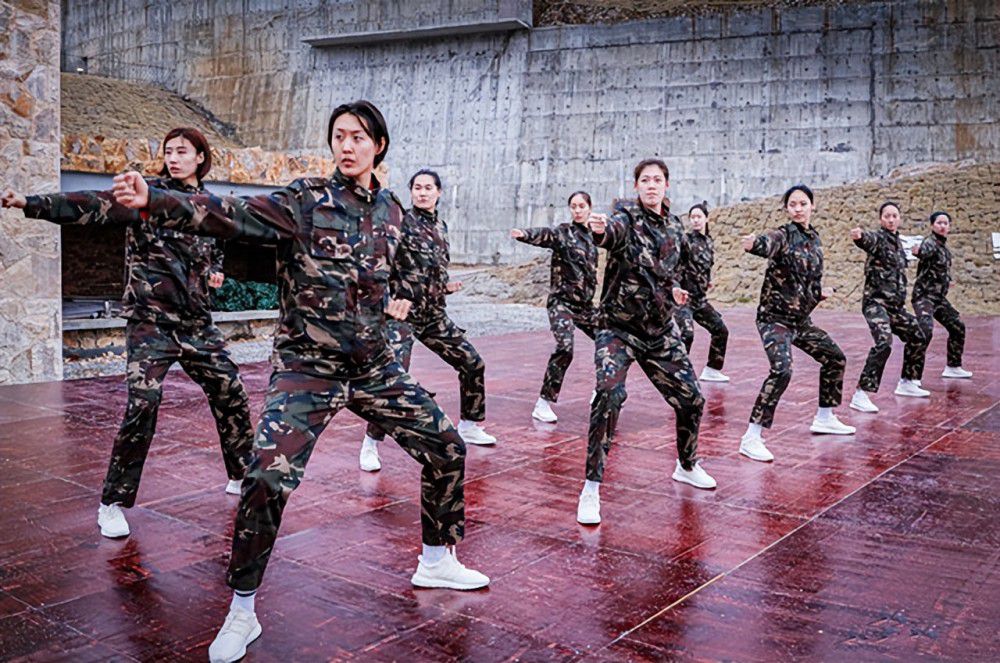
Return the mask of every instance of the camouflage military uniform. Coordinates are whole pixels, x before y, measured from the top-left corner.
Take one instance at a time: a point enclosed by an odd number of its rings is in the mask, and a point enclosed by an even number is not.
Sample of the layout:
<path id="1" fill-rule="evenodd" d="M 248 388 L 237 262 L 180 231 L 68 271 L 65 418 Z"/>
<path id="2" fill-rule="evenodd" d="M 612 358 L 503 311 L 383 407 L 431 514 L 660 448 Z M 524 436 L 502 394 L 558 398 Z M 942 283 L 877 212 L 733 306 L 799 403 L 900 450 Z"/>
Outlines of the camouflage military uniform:
<path id="1" fill-rule="evenodd" d="M 464 470 L 465 446 L 454 427 L 429 394 L 395 362 L 386 341 L 384 308 L 403 212 L 397 198 L 386 189 L 366 190 L 336 171 L 332 178 L 301 179 L 269 195 L 240 198 L 205 195 L 188 196 L 151 188 L 147 214 L 162 226 L 210 236 L 276 244 L 281 310 L 272 359 L 275 369 L 256 436 L 254 455 L 247 473 L 236 518 L 228 581 L 234 589 L 248 591 L 260 586 L 288 498 L 300 482 L 316 441 L 334 415 L 344 407 L 385 429 L 422 467 L 422 540 L 429 545 L 455 544 L 464 533 Z"/>
<path id="2" fill-rule="evenodd" d="M 446 223 L 434 212 L 413 208 L 403 216 L 400 241 L 395 256 L 395 269 L 388 284 L 393 297 L 414 302 L 405 322 L 389 320 L 387 338 L 397 360 L 408 372 L 415 337 L 459 373 L 461 419 L 478 422 L 485 420 L 485 363 L 463 332 L 446 314 L 446 301 L 450 255 Z M 377 440 L 383 440 L 385 433 L 373 424 L 368 427 L 367 435 Z"/>
<path id="3" fill-rule="evenodd" d="M 608 250 L 608 263 L 602 295 L 599 330 L 595 339 L 596 395 L 591 406 L 586 478 L 592 481 L 601 481 L 620 410 L 626 398 L 625 383 L 628 370 L 635 360 L 675 412 L 678 457 L 684 469 L 691 470 L 696 460 L 697 440 L 704 403 L 693 369 L 681 343 L 672 332 L 673 290 L 683 231 L 680 221 L 666 210 L 664 216 L 657 215 L 633 201 L 618 203 L 604 233 L 594 236 L 596 245 Z"/>
<path id="4" fill-rule="evenodd" d="M 920 326 L 925 336 L 928 345 L 933 335 L 933 321 L 937 320 L 948 331 L 947 352 L 947 367 L 961 367 L 965 340 L 965 325 L 961 320 L 958 312 L 947 299 L 950 282 L 951 254 L 947 246 L 947 237 L 932 232 L 921 244 L 918 254 L 918 269 L 912 293 L 912 305 Z M 921 353 L 915 373 L 918 379 L 922 376 L 924 365 L 925 353 Z"/>
<path id="5" fill-rule="evenodd" d="M 574 325 L 590 338 L 594 340 L 596 315 L 592 302 L 596 288 L 598 251 L 585 224 L 563 223 L 554 228 L 533 228 L 523 230 L 524 235 L 518 241 L 552 250 L 550 288 L 547 306 L 550 328 L 556 341 L 556 348 L 549 358 L 540 394 L 541 398 L 553 402 L 557 401 L 566 372 L 573 359 Z"/>
<path id="6" fill-rule="evenodd" d="M 230 360 L 221 331 L 212 322 L 209 306 L 209 273 L 222 271 L 222 253 L 214 240 L 145 225 L 137 212 L 116 204 L 111 192 L 82 192 L 28 197 L 25 215 L 61 224 L 125 224 L 127 276 L 121 316 L 128 319 L 126 330 L 128 403 L 114 446 L 102 494 L 102 504 L 120 503 L 127 508 L 134 505 L 145 460 L 154 434 L 163 382 L 171 365 L 176 361 L 205 392 L 216 421 L 228 478 L 242 479 L 252 448 L 248 395 L 240 379 L 237 366 Z M 153 179 L 151 185 L 197 193 L 201 188 L 189 187 L 174 179 Z"/>
<path id="7" fill-rule="evenodd" d="M 687 352 L 690 353 L 694 337 L 694 323 L 696 322 L 709 332 L 711 338 L 707 366 L 717 370 L 723 369 L 728 339 L 728 329 L 724 323 L 721 316 L 707 300 L 707 291 L 710 285 L 712 268 L 714 261 L 714 244 L 712 238 L 706 234 L 690 230 L 685 236 L 685 240 L 682 244 L 680 266 L 680 286 L 689 292 L 689 300 L 687 304 L 676 309 L 674 317 Z"/>
<path id="8" fill-rule="evenodd" d="M 756 321 L 770 364 L 770 372 L 763 384 L 749 419 L 767 429 L 771 426 L 778 401 L 788 385 L 792 374 L 791 346 L 797 347 L 820 363 L 819 407 L 833 407 L 841 404 L 843 381 L 846 359 L 840 348 L 825 331 L 814 325 L 809 316 L 821 299 L 821 283 L 823 267 L 823 254 L 819 234 L 813 227 L 806 228 L 794 221 L 757 237 L 750 253 L 770 259 L 762 286 Z"/>
<path id="9" fill-rule="evenodd" d="M 868 254 L 865 266 L 865 282 L 862 306 L 864 316 L 869 326 L 875 345 L 870 351 L 859 379 L 858 387 L 867 392 L 877 392 L 892 346 L 892 334 L 897 336 L 905 343 L 902 373 L 902 379 L 919 379 L 918 371 L 920 360 L 926 349 L 926 338 L 919 326 L 916 317 L 905 310 L 906 286 L 906 258 L 898 233 L 882 228 L 877 231 L 866 231 L 854 243 Z"/>

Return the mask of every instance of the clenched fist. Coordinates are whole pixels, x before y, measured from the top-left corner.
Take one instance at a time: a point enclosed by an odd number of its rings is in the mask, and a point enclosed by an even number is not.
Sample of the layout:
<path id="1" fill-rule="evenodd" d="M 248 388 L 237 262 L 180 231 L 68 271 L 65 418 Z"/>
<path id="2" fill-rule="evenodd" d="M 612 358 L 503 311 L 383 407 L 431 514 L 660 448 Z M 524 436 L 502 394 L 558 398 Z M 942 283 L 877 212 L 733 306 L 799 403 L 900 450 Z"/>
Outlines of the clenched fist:
<path id="1" fill-rule="evenodd" d="M 26 198 L 12 190 L 5 191 L 0 199 L 0 206 L 7 208 L 24 208 L 26 205 Z"/>
<path id="2" fill-rule="evenodd" d="M 608 217 L 604 214 L 591 213 L 588 219 L 588 226 L 592 233 L 598 235 L 604 234 L 607 225 Z"/>
<path id="3" fill-rule="evenodd" d="M 148 204 L 149 200 L 147 183 L 139 173 L 134 170 L 115 176 L 112 191 L 118 203 L 126 207 L 134 209 L 144 209 Z"/>
<path id="4" fill-rule="evenodd" d="M 742 247 L 745 252 L 751 251 L 755 242 L 756 236 L 753 234 L 749 234 L 742 237 L 740 241 Z"/>
<path id="5" fill-rule="evenodd" d="M 393 318 L 402 321 L 406 319 L 412 306 L 412 302 L 408 300 L 396 299 L 390 299 L 386 308 L 386 314 Z"/>

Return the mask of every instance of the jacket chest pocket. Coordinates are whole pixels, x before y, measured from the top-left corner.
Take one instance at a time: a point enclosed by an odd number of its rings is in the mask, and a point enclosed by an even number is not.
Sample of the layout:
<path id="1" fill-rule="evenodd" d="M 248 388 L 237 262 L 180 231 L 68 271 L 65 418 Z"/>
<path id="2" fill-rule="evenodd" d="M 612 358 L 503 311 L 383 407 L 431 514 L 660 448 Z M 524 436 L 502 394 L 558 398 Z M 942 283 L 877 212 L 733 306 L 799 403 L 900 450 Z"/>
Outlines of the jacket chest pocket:
<path id="1" fill-rule="evenodd" d="M 322 214 L 317 210 L 313 218 L 313 227 L 310 239 L 310 252 L 312 256 L 330 260 L 344 260 L 353 258 L 357 251 L 358 257 L 362 257 L 364 241 L 358 230 L 359 220 L 349 218 L 341 214 Z"/>

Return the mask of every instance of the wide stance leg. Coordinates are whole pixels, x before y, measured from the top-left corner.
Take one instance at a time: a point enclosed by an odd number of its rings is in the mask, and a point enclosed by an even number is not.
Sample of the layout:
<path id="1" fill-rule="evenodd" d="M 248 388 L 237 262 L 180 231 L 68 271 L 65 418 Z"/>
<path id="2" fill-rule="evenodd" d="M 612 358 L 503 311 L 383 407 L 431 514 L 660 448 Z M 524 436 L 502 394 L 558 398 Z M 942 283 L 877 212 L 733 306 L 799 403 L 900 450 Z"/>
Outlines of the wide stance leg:
<path id="1" fill-rule="evenodd" d="M 404 371 L 409 371 L 414 341 L 412 329 L 407 323 L 396 320 L 389 320 L 386 324 L 386 330 L 389 347 L 393 351 L 395 359 L 402 367 Z M 377 424 L 369 423 L 366 432 L 367 436 L 377 441 L 383 441 L 385 433 Z"/>
<path id="2" fill-rule="evenodd" d="M 638 354 L 638 363 L 653 384 L 675 412 L 678 460 L 685 470 L 693 470 L 696 458 L 699 428 L 705 402 L 699 388 L 698 382 L 688 356 L 676 339 L 668 338 L 665 347 L 655 352 Z"/>
<path id="3" fill-rule="evenodd" d="M 883 375 L 886 363 L 891 353 L 892 343 L 892 336 L 890 316 L 887 310 L 882 304 L 875 302 L 870 302 L 863 307 L 863 314 L 869 327 L 874 343 L 868 354 L 864 367 L 859 378 L 858 387 L 866 392 L 873 393 L 878 391 Z"/>
<path id="4" fill-rule="evenodd" d="M 574 339 L 574 324 L 573 315 L 569 308 L 557 300 L 549 300 L 547 307 L 550 329 L 556 341 L 555 349 L 549 358 L 540 393 L 541 398 L 551 402 L 557 401 L 564 380 L 565 374 L 573 359 Z"/>
<path id="5" fill-rule="evenodd" d="M 750 416 L 750 422 L 766 428 L 771 428 L 776 407 L 788 385 L 792 374 L 792 363 L 791 346 L 794 333 L 788 327 L 775 323 L 766 323 L 757 321 L 757 325 L 770 365 L 770 371 L 762 386 Z"/>
<path id="6" fill-rule="evenodd" d="M 689 354 L 694 341 L 694 319 L 691 307 L 687 305 L 677 307 L 674 312 L 673 318 L 686 352 Z"/>
<path id="7" fill-rule="evenodd" d="M 170 367 L 180 356 L 180 350 L 171 333 L 152 323 L 130 321 L 126 329 L 128 403 L 114 445 L 102 492 L 101 503 L 107 505 L 120 503 L 125 507 L 132 507 L 135 503 L 142 471 L 155 430 L 159 406 L 161 402 L 163 381 Z"/>
<path id="8" fill-rule="evenodd" d="M 238 368 L 225 349 L 225 341 L 221 331 L 213 325 L 207 325 L 189 334 L 179 334 L 182 352 L 181 365 L 187 373 L 203 390 L 207 398 L 215 420 L 227 473 L 229 480 L 239 480 L 243 478 L 252 453 L 254 437 L 250 419 L 249 398 L 240 377 Z"/>
<path id="9" fill-rule="evenodd" d="M 890 311 L 890 322 L 892 331 L 904 344 L 904 350 L 901 379 L 916 380 L 920 379 L 920 374 L 928 340 L 920 326 L 917 317 L 904 310 Z"/>
<path id="10" fill-rule="evenodd" d="M 586 468 L 586 479 L 598 482 L 602 480 L 606 458 L 609 453 L 620 410 L 627 397 L 625 383 L 628 370 L 635 358 L 632 348 L 622 339 L 609 330 L 599 330 L 595 340 L 596 391 L 591 407 Z"/>
<path id="11" fill-rule="evenodd" d="M 916 376 L 914 379 L 921 379 L 925 367 L 926 353 L 928 347 L 933 336 L 933 328 L 936 305 L 932 300 L 928 299 L 913 300 L 913 307 L 917 323 L 923 335 L 923 351 L 914 357 L 914 366 L 913 371 Z"/>
<path id="12" fill-rule="evenodd" d="M 835 407 L 841 404 L 842 400 L 843 381 L 846 364 L 845 356 L 839 347 L 825 331 L 808 322 L 798 329 L 792 340 L 792 344 L 820 363 L 819 398 L 819 408 Z"/>
<path id="13" fill-rule="evenodd" d="M 447 315 L 442 315 L 431 323 L 414 329 L 416 336 L 425 346 L 458 371 L 460 384 L 461 418 L 468 421 L 479 422 L 484 421 L 486 413 L 485 374 L 485 362 L 465 336 L 464 332 Z"/>
<path id="14" fill-rule="evenodd" d="M 957 310 L 945 299 L 934 311 L 934 318 L 948 331 L 947 354 L 947 367 L 961 367 L 963 358 L 966 330 Z"/>
<path id="15" fill-rule="evenodd" d="M 709 332 L 711 338 L 708 357 L 707 366 L 720 372 L 724 365 L 729 335 L 728 329 L 718 311 L 707 302 L 705 305 L 692 310 L 693 320 Z M 691 344 L 686 342 L 689 351 Z M 691 333 L 693 338 L 693 326 Z"/>

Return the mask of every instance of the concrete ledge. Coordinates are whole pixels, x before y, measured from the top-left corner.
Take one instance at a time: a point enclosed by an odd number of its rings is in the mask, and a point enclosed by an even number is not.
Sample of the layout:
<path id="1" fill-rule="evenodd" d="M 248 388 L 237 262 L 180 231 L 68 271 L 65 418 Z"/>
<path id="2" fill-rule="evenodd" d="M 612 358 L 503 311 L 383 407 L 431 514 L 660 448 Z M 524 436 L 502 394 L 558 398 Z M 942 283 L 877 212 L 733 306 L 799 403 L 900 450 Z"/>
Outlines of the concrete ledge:
<path id="1" fill-rule="evenodd" d="M 126 326 L 127 320 L 115 317 L 117 318 L 102 318 L 64 321 L 63 331 L 122 328 Z M 248 311 L 224 312 L 213 312 L 212 317 L 214 323 L 236 321 L 274 319 L 278 318 L 278 310 L 250 310 Z"/>
<path id="2" fill-rule="evenodd" d="M 336 46 L 369 45 L 408 40 L 422 40 L 436 38 L 480 34 L 501 33 L 531 29 L 531 25 L 519 19 L 504 19 L 497 21 L 465 23 L 397 30 L 370 31 L 308 37 L 301 40 L 315 48 Z"/>

